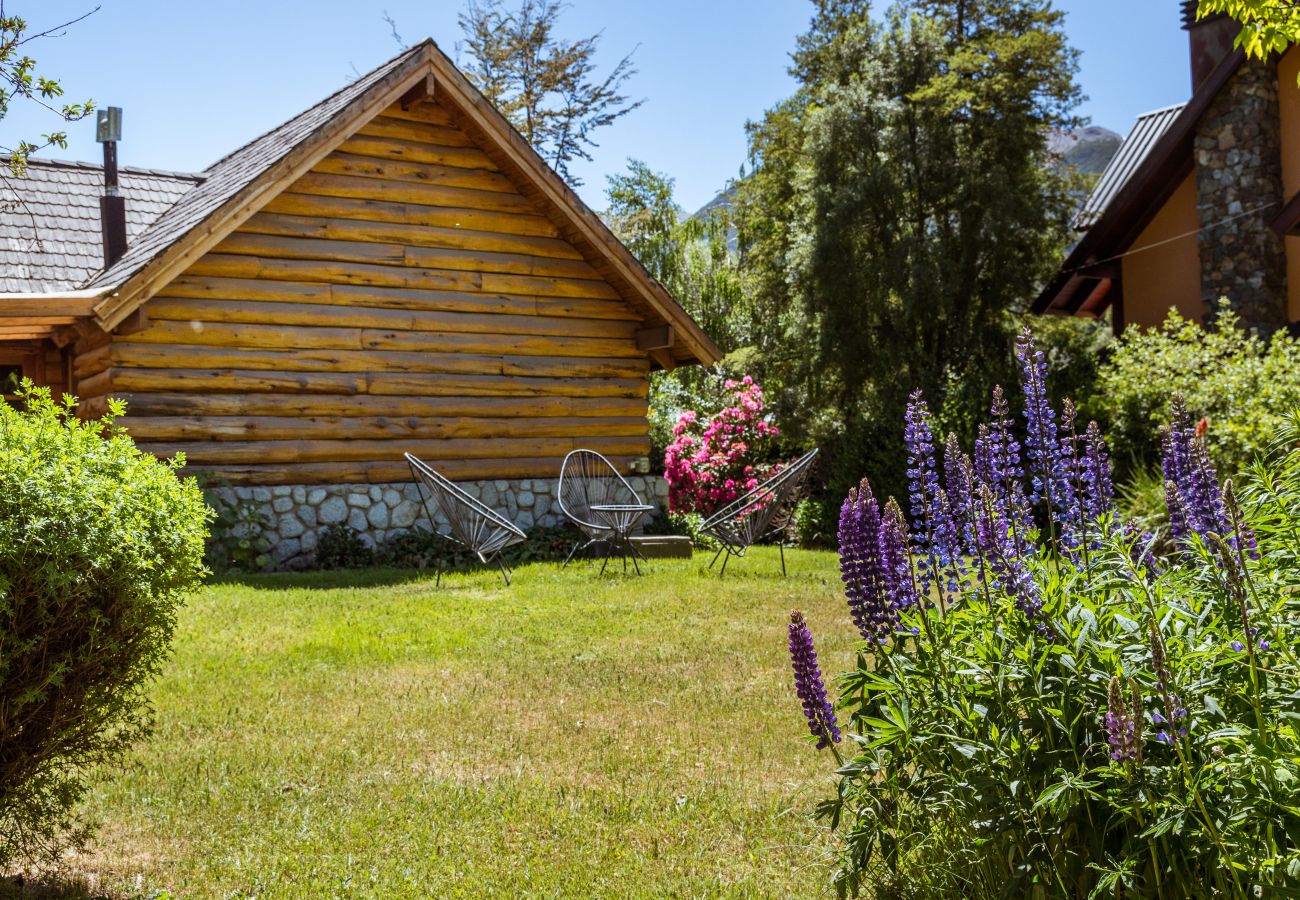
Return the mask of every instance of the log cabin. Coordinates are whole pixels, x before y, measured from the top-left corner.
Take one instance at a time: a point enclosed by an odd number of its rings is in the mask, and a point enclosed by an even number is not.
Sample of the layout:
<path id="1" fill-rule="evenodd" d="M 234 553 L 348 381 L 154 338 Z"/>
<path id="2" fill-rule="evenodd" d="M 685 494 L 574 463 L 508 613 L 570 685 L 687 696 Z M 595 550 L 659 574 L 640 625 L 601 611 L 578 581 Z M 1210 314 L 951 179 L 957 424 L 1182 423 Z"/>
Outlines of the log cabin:
<path id="1" fill-rule="evenodd" d="M 1187 102 L 1141 115 L 1074 221 L 1080 237 L 1055 277 L 1032 305 L 1032 311 L 1098 318 L 1108 315 L 1116 334 L 1129 325 L 1152 326 L 1162 323 L 1171 308 L 1193 321 L 1209 318 L 1216 303 L 1224 300 L 1251 329 L 1265 334 L 1300 320 L 1300 47 L 1264 61 L 1249 60 L 1233 45 L 1240 26 L 1225 15 L 1197 19 L 1195 0 L 1181 2 L 1182 25 L 1188 31 L 1192 94 Z"/>
<path id="2" fill-rule="evenodd" d="M 220 497 L 254 502 L 268 519 L 274 564 L 287 568 L 307 564 L 321 528 L 345 522 L 376 542 L 411 527 L 424 515 L 402 454 L 414 453 L 523 526 L 555 523 L 554 487 L 563 455 L 580 446 L 604 452 L 650 502 L 663 502 L 662 479 L 648 475 L 647 389 L 650 370 L 716 362 L 721 354 L 709 337 L 441 52 L 426 40 L 197 174 L 122 168 L 106 153 L 105 165 L 32 161 L 29 178 L 13 180 L 21 196 L 0 218 L 0 377 L 20 375 L 79 398 L 79 415 L 102 416 L 111 397 L 127 402 L 123 423 L 140 447 L 162 457 L 185 453 L 187 473 L 204 473 Z"/>

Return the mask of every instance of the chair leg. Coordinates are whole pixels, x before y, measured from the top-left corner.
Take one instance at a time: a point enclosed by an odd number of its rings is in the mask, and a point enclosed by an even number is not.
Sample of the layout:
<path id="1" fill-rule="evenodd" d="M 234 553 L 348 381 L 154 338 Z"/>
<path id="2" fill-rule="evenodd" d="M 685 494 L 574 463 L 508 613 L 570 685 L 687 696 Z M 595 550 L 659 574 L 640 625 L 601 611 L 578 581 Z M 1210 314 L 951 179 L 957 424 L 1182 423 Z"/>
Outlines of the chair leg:
<path id="1" fill-rule="evenodd" d="M 785 559 L 784 558 L 784 550 L 783 543 L 778 542 L 778 546 L 780 550 L 781 565 L 783 577 L 787 575 Z"/>
<path id="2" fill-rule="evenodd" d="M 724 575 L 727 564 L 732 555 L 729 547 L 723 547 L 726 551 L 726 555 L 724 558 L 719 574 L 720 579 Z"/>
<path id="3" fill-rule="evenodd" d="M 503 557 L 499 551 L 496 556 L 496 560 L 501 573 L 507 587 L 510 587 L 511 581 L 509 571 L 504 563 Z"/>
<path id="4" fill-rule="evenodd" d="M 436 572 L 435 587 L 440 589 L 440 582 L 443 569 L 443 556 L 439 553 L 436 564 Z"/>
<path id="5" fill-rule="evenodd" d="M 575 555 L 583 545 L 582 541 L 580 538 L 575 544 L 566 558 L 562 566 L 562 570 L 566 568 Z"/>
<path id="6" fill-rule="evenodd" d="M 716 564 L 719 557 L 722 554 L 725 547 L 721 547 L 717 552 L 709 564 L 708 569 L 712 569 L 715 564 Z"/>

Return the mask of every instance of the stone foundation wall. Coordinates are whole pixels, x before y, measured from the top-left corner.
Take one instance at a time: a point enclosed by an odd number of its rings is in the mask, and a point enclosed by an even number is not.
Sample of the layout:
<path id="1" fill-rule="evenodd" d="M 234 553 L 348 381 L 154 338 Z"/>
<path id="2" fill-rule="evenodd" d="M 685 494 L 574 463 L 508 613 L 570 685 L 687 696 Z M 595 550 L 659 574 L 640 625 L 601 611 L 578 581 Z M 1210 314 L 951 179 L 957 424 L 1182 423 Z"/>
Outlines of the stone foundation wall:
<path id="1" fill-rule="evenodd" d="M 270 523 L 268 531 L 274 569 L 300 569 L 310 566 L 319 534 L 330 525 L 343 523 L 355 529 L 372 546 L 418 526 L 427 530 L 431 526 L 415 483 L 393 483 L 389 484 L 307 485 L 264 487 L 219 487 L 209 492 L 225 503 L 251 502 Z M 556 503 L 557 479 L 526 479 L 471 482 L 458 482 L 458 486 L 524 529 L 557 526 L 565 520 Z M 647 503 L 665 510 L 668 488 L 662 475 L 628 475 L 627 481 Z M 434 526 L 445 531 L 446 522 L 439 512 Z"/>
<path id="2" fill-rule="evenodd" d="M 1225 298 L 1247 326 L 1266 334 L 1287 324 L 1286 258 L 1283 241 L 1269 226 L 1283 205 L 1280 158 L 1281 142 L 1276 70 L 1273 62 L 1246 61 L 1209 107 L 1199 123 L 1194 145 L 1197 168 L 1198 212 L 1202 230 L 1199 236 L 1202 296 L 1211 311 L 1220 298 Z"/>

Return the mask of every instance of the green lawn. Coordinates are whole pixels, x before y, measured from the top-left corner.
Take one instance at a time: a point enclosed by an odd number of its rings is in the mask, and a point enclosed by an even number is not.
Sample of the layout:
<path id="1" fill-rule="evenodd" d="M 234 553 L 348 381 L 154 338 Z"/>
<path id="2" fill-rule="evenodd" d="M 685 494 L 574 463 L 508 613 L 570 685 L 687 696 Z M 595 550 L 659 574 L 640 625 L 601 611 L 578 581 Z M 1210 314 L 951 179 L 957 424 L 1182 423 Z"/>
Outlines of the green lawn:
<path id="1" fill-rule="evenodd" d="M 647 578 L 546 564 L 521 568 L 507 590 L 494 572 L 452 575 L 439 591 L 424 572 L 363 572 L 272 576 L 211 586 L 182 613 L 174 657 L 156 688 L 157 731 L 95 794 L 91 807 L 102 826 L 90 853 L 74 862 L 95 892 L 137 896 L 163 891 L 182 897 L 485 896 L 827 896 L 828 835 L 806 814 L 829 787 L 830 760 L 806 744 L 785 655 L 785 621 L 792 606 L 807 611 L 829 673 L 848 667 L 852 633 L 831 553 L 789 552 L 790 576 L 781 579 L 775 550 L 731 564 L 724 580 L 703 572 L 708 556 L 689 561 L 652 561 Z"/>

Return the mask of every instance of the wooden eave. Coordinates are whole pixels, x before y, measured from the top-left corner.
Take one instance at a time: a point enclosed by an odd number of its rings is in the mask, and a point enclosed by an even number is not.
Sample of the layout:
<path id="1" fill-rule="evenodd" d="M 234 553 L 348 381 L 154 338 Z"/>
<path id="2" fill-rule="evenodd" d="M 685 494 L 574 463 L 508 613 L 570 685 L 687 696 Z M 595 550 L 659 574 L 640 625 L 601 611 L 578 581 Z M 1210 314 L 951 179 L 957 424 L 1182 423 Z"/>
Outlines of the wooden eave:
<path id="1" fill-rule="evenodd" d="M 119 326 L 141 306 L 344 141 L 367 120 L 397 102 L 408 104 L 425 101 L 433 90 L 453 111 L 490 159 L 514 179 L 521 192 L 538 203 L 552 221 L 626 301 L 645 316 L 646 332 L 668 324 L 671 346 L 657 346 L 646 351 L 659 366 L 669 369 L 682 362 L 715 363 L 723 354 L 700 327 L 487 100 L 465 78 L 430 39 L 415 48 L 410 58 L 352 101 L 322 127 L 214 209 L 201 222 L 136 271 L 92 308 L 96 323 L 107 332 Z"/>
<path id="2" fill-rule="evenodd" d="M 1059 272 L 1031 305 L 1031 312 L 1075 315 L 1092 298 L 1091 314 L 1100 315 L 1110 303 L 1106 297 L 1097 298 L 1093 294 L 1102 278 L 1088 270 L 1102 263 L 1114 263 L 1129 248 L 1195 167 L 1193 148 L 1197 124 L 1209 106 L 1245 60 L 1244 52 L 1238 49 L 1223 59 L 1208 76 L 1138 169 L 1114 198 L 1101 217 L 1086 233 L 1065 260 Z"/>

